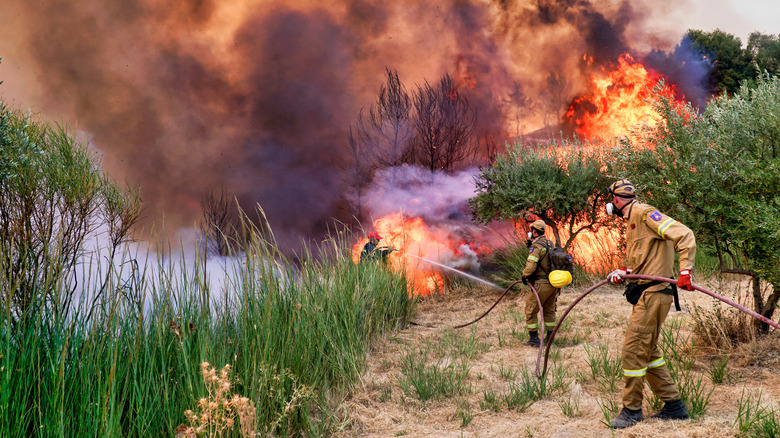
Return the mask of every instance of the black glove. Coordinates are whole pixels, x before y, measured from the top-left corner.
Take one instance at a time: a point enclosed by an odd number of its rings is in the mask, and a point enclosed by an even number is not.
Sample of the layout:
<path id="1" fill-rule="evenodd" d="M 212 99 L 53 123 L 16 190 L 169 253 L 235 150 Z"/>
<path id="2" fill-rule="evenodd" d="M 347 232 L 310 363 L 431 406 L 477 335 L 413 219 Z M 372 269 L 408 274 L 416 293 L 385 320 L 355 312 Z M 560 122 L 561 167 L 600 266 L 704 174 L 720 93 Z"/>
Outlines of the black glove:
<path id="1" fill-rule="evenodd" d="M 530 248 L 533 242 L 529 239 L 527 240 L 526 241 L 526 245 L 529 249 Z"/>
<path id="2" fill-rule="evenodd" d="M 528 285 L 529 277 L 522 277 L 522 282 L 524 285 Z"/>

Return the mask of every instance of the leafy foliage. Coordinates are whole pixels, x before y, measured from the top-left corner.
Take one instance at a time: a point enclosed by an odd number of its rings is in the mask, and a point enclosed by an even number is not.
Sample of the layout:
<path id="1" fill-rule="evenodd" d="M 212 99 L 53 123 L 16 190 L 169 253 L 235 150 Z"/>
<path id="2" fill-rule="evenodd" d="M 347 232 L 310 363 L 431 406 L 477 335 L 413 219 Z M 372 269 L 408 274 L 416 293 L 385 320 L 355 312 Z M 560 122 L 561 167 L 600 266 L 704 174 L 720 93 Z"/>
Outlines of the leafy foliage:
<path id="1" fill-rule="evenodd" d="M 780 67 L 780 36 L 763 34 L 759 32 L 750 33 L 746 47 L 742 49 L 742 43 L 739 38 L 720 30 L 709 32 L 698 30 L 689 30 L 684 37 L 681 45 L 691 47 L 698 56 L 712 66 L 707 79 L 707 87 L 711 93 L 724 92 L 731 95 L 738 91 L 745 80 L 752 84 L 758 79 L 760 68 L 772 75 L 777 74 Z"/>
<path id="2" fill-rule="evenodd" d="M 107 227 L 112 256 L 119 245 L 128 237 L 131 229 L 140 217 L 141 207 L 137 193 L 123 191 L 105 177 L 91 154 L 63 128 L 46 124 L 20 112 L 9 109 L 0 100 L 0 298 L 13 302 L 11 311 L 16 319 L 34 306 L 51 305 L 58 316 L 66 316 L 77 284 L 74 269 L 88 235 L 101 226 Z M 63 286 L 71 289 L 63 292 Z"/>
<path id="3" fill-rule="evenodd" d="M 774 75 L 780 72 L 780 35 L 766 35 L 759 32 L 752 32 L 749 36 L 746 50 L 752 55 L 754 60 L 759 67 L 766 70 L 770 74 Z"/>
<path id="4" fill-rule="evenodd" d="M 477 195 L 469 200 L 473 217 L 477 222 L 488 223 L 493 220 L 518 220 L 530 213 L 536 215 L 553 228 L 556 244 L 560 246 L 559 227 L 567 227 L 569 238 L 563 247 L 568 248 L 578 233 L 587 229 L 594 230 L 606 224 L 607 220 L 601 213 L 607 200 L 605 189 L 610 181 L 601 171 L 601 161 L 598 155 L 575 147 L 565 148 L 569 144 L 561 144 L 559 148 L 535 149 L 522 145 L 516 145 L 505 154 L 498 156 L 493 165 L 482 169 L 475 182 Z"/>
<path id="5" fill-rule="evenodd" d="M 780 203 L 776 189 L 780 186 L 780 78 L 765 75 L 759 77 L 754 89 L 744 85 L 736 95 L 714 99 L 703 114 L 699 115 L 689 106 L 676 105 L 665 97 L 659 97 L 656 108 L 666 121 L 656 127 L 645 128 L 643 138 L 651 147 L 637 147 L 625 139 L 612 170 L 630 177 L 649 202 L 694 229 L 698 240 L 715 248 L 722 272 L 743 273 L 754 277 L 754 299 L 757 311 L 770 318 L 780 295 L 780 254 L 776 250 L 780 245 Z M 759 284 L 761 278 L 773 284 L 773 292 L 765 300 L 761 295 Z"/>
<path id="6" fill-rule="evenodd" d="M 698 30 L 689 30 L 684 37 L 693 41 L 693 45 L 700 55 L 713 61 L 713 69 L 710 74 L 709 83 L 712 91 L 718 90 L 730 93 L 737 91 L 742 81 L 751 77 L 751 69 L 750 65 L 751 59 L 750 53 L 742 49 L 739 38 L 718 29 L 711 32 L 706 32 Z"/>

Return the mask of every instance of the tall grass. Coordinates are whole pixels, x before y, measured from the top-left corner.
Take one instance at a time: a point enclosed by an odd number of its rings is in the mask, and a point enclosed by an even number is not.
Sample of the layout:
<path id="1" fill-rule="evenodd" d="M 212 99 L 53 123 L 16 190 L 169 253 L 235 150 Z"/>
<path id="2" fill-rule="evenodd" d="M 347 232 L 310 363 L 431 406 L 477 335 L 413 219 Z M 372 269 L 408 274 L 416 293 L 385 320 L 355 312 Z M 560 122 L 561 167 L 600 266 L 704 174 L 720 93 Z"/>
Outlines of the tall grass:
<path id="1" fill-rule="evenodd" d="M 191 263 L 183 255 L 176 265 L 167 258 L 143 261 L 133 283 L 121 277 L 125 259 L 109 272 L 105 281 L 83 281 L 79 284 L 100 284 L 93 290 L 83 290 L 81 296 L 90 298 L 75 303 L 70 319 L 53 318 L 47 306 L 31 306 L 18 318 L 12 300 L 4 300 L 0 320 L 0 437 L 77 436 L 123 437 L 170 436 L 187 421 L 184 411 L 193 410 L 209 390 L 201 375 L 201 363 L 208 362 L 218 368 L 231 364 L 235 393 L 249 399 L 256 408 L 256 429 L 280 436 L 326 436 L 335 425 L 334 400 L 355 382 L 363 368 L 369 339 L 385 331 L 407 323 L 416 303 L 408 296 L 405 276 L 371 264 L 352 264 L 348 236 L 336 236 L 317 248 L 317 257 L 306 249 L 294 262 L 281 255 L 275 245 L 256 229 L 250 229 L 244 261 L 224 270 L 224 290 L 214 290 L 206 273 L 209 262 L 201 253 Z M 71 286 L 61 279 L 47 284 L 51 289 Z M 226 436 L 240 436 L 237 427 Z"/>
<path id="2" fill-rule="evenodd" d="M 761 396 L 761 392 L 750 393 L 744 390 L 738 402 L 738 413 L 733 426 L 737 429 L 737 437 L 775 438 L 780 437 L 780 411 L 774 406 L 762 403 Z"/>
<path id="3" fill-rule="evenodd" d="M 681 320 L 670 321 L 662 327 L 658 345 L 664 355 L 670 375 L 677 385 L 682 399 L 687 406 L 690 417 L 694 419 L 701 417 L 706 413 L 714 387 L 706 385 L 702 374 L 694 370 L 696 362 L 696 351 L 691 351 L 690 336 L 685 336 L 681 331 Z"/>

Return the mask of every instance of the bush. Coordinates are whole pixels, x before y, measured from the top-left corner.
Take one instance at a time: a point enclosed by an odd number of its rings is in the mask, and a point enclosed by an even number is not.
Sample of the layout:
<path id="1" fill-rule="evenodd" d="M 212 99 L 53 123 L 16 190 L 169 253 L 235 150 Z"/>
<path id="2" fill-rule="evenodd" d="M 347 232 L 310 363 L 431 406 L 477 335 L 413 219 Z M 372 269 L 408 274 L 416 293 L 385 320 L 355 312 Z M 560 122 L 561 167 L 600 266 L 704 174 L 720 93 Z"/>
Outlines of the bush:
<path id="1" fill-rule="evenodd" d="M 0 100 L 0 221 L 0 297 L 9 304 L 9 316 L 16 322 L 46 305 L 54 318 L 67 318 L 78 284 L 75 268 L 84 248 L 85 239 L 99 227 L 106 227 L 111 248 L 111 256 L 127 237 L 140 216 L 141 206 L 137 193 L 122 191 L 103 174 L 93 156 L 69 134 L 65 128 L 49 125 L 21 112 L 9 109 Z"/>

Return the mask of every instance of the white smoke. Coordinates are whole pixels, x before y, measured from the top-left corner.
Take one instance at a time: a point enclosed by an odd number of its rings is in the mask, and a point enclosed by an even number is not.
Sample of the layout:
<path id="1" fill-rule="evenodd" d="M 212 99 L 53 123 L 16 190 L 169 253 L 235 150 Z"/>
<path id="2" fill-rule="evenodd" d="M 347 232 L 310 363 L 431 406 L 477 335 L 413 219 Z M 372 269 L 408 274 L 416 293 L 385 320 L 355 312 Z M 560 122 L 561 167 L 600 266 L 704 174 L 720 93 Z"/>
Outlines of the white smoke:
<path id="1" fill-rule="evenodd" d="M 433 171 L 419 167 L 405 164 L 400 166 L 378 170 L 367 192 L 364 204 L 373 220 L 389 215 L 399 213 L 411 218 L 420 217 L 439 241 L 449 241 L 449 250 L 427 252 L 424 256 L 449 267 L 471 273 L 478 273 L 480 266 L 478 251 L 474 248 L 487 245 L 490 237 L 486 230 L 473 224 L 468 203 L 468 199 L 476 195 L 474 180 L 479 171 L 475 168 L 454 172 Z"/>

